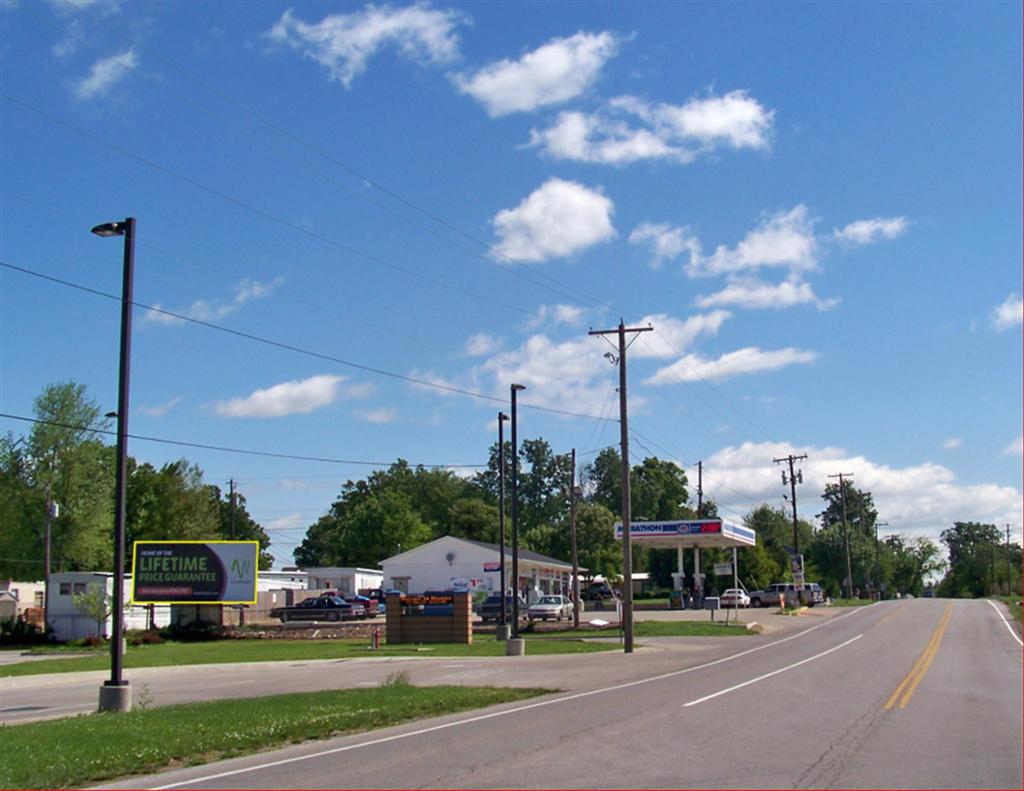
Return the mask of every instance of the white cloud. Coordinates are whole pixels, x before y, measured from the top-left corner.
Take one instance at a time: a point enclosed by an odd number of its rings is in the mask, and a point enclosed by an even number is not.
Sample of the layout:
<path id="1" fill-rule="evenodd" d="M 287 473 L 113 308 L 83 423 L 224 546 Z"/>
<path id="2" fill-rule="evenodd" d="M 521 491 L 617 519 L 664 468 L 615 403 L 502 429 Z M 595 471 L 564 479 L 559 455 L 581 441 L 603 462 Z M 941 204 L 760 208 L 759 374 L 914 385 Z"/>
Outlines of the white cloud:
<path id="1" fill-rule="evenodd" d="M 1024 456 L 1024 436 L 1019 436 L 1003 449 L 1000 455 L 1003 456 L 1010 456 L 1019 457 Z"/>
<path id="2" fill-rule="evenodd" d="M 527 325 L 527 329 L 535 329 L 544 325 L 553 325 L 564 324 L 572 326 L 578 325 L 581 321 L 585 312 L 582 307 L 562 304 L 556 305 L 542 305 L 536 313 L 536 317 L 531 319 Z"/>
<path id="3" fill-rule="evenodd" d="M 941 442 L 940 447 L 946 450 L 952 450 L 960 448 L 962 445 L 962 438 L 958 437 L 949 437 Z"/>
<path id="4" fill-rule="evenodd" d="M 834 447 L 798 447 L 777 443 L 746 443 L 738 447 L 726 447 L 705 460 L 705 492 L 729 510 L 743 514 L 760 502 L 780 503 L 783 491 L 776 466 L 770 460 L 792 453 L 805 454 L 810 458 L 801 462 L 804 485 L 798 489 L 798 506 L 800 517 L 816 523 L 815 514 L 823 508 L 820 496 L 829 480 L 827 476 L 838 471 L 854 473 L 853 485 L 872 494 L 881 519 L 890 523 L 889 531 L 938 539 L 939 533 L 958 520 L 1000 524 L 1017 521 L 1022 509 L 1021 493 L 1014 488 L 992 484 L 960 485 L 949 468 L 930 462 L 903 468 L 894 468 Z"/>
<path id="5" fill-rule="evenodd" d="M 566 256 L 616 236 L 610 219 L 614 209 L 613 202 L 599 191 L 588 188 L 578 183 L 551 178 L 514 208 L 498 211 L 493 221 L 499 240 L 495 245 L 495 255 L 519 261 L 542 261 L 550 258 Z"/>
<path id="6" fill-rule="evenodd" d="M 720 380 L 743 374 L 778 370 L 793 364 L 805 364 L 813 362 L 819 356 L 816 352 L 797 349 L 792 347 L 776 350 L 765 351 L 757 347 L 748 347 L 724 354 L 716 359 L 707 359 L 695 354 L 684 355 L 680 360 L 659 370 L 645 381 L 649 384 L 663 384 L 681 381 L 708 380 Z"/>
<path id="7" fill-rule="evenodd" d="M 656 224 L 648 222 L 643 222 L 632 231 L 629 237 L 629 243 L 638 245 L 649 242 L 654 254 L 651 264 L 656 269 L 666 260 L 672 261 L 684 253 L 688 253 L 691 259 L 700 255 L 700 243 L 690 232 L 688 228 L 682 227 L 674 227 L 666 223 Z"/>
<path id="8" fill-rule="evenodd" d="M 906 219 L 902 216 L 893 218 L 875 218 L 856 221 L 847 225 L 843 229 L 834 231 L 834 237 L 843 242 L 856 245 L 865 245 L 883 239 L 893 239 L 904 233 L 908 226 Z"/>
<path id="9" fill-rule="evenodd" d="M 694 302 L 696 306 L 705 309 L 714 307 L 733 306 L 749 309 L 783 309 L 802 304 L 813 304 L 820 310 L 826 310 L 838 304 L 838 299 L 820 299 L 814 293 L 810 284 L 799 280 L 789 280 L 776 284 L 769 284 L 755 278 L 731 278 L 725 288 L 713 294 L 698 297 Z"/>
<path id="10" fill-rule="evenodd" d="M 596 81 L 603 65 L 618 52 L 618 39 L 610 32 L 595 34 L 582 31 L 570 37 L 554 39 L 514 61 L 506 59 L 488 65 L 471 76 L 459 75 L 454 79 L 460 90 L 483 104 L 490 116 L 495 117 L 517 112 L 528 112 L 541 107 L 564 102 L 583 93 Z"/>
<path id="11" fill-rule="evenodd" d="M 990 319 L 992 327 L 1000 332 L 1021 324 L 1024 319 L 1024 302 L 1017 294 L 1010 294 L 1004 302 L 993 308 Z"/>
<path id="12" fill-rule="evenodd" d="M 366 68 L 367 61 L 383 47 L 392 46 L 403 56 L 419 63 L 447 64 L 459 57 L 459 42 L 456 27 L 469 21 L 458 11 L 434 9 L 424 2 L 405 7 L 368 5 L 362 10 L 347 14 L 332 14 L 315 24 L 309 24 L 295 17 L 289 8 L 268 34 L 273 41 L 288 45 L 327 68 L 331 78 L 340 82 L 347 88 Z"/>
<path id="13" fill-rule="evenodd" d="M 647 159 L 663 159 L 685 164 L 721 148 L 765 150 L 769 147 L 774 113 L 764 107 L 744 91 L 734 91 L 720 97 L 694 98 L 681 105 L 653 104 L 634 96 L 623 96 L 610 100 L 598 113 L 562 112 L 551 127 L 543 130 L 532 129 L 530 145 L 538 147 L 554 158 L 602 164 L 623 165 Z"/>
<path id="14" fill-rule="evenodd" d="M 76 97 L 81 100 L 87 100 L 103 96 L 108 93 L 111 88 L 137 67 L 138 61 L 134 49 L 130 48 L 124 52 L 95 62 L 90 69 L 89 74 L 78 81 L 74 85 L 74 92 Z"/>
<path id="15" fill-rule="evenodd" d="M 665 357 L 676 358 L 702 335 L 713 336 L 717 334 L 721 326 L 732 315 L 727 311 L 715 311 L 710 313 L 692 316 L 684 320 L 675 319 L 665 314 L 648 315 L 641 319 L 636 326 L 652 326 L 654 332 L 641 334 L 629 353 L 636 358 Z"/>
<path id="16" fill-rule="evenodd" d="M 183 400 L 181 396 L 173 398 L 169 401 L 163 404 L 152 406 L 141 406 L 137 408 L 138 412 L 145 415 L 158 418 L 164 416 Z"/>
<path id="17" fill-rule="evenodd" d="M 787 211 L 781 211 L 764 217 L 758 227 L 751 231 L 732 249 L 721 244 L 712 255 L 705 257 L 693 257 L 686 271 L 692 276 L 712 276 L 757 270 L 763 267 L 787 267 L 793 275 L 816 270 L 818 263 L 818 246 L 813 231 L 814 220 L 806 206 L 800 204 Z"/>
<path id="18" fill-rule="evenodd" d="M 261 390 L 257 390 L 243 398 L 236 398 L 218 403 L 214 406 L 216 414 L 225 417 L 256 418 L 277 417 L 306 413 L 328 406 L 342 396 L 342 387 L 345 377 L 330 375 L 318 375 L 306 379 L 289 381 Z"/>
<path id="19" fill-rule="evenodd" d="M 376 424 L 386 424 L 394 422 L 397 417 L 397 411 L 390 408 L 381 408 L 373 410 L 364 410 L 353 413 L 361 419 L 369 423 Z"/>
<path id="20" fill-rule="evenodd" d="M 234 286 L 235 296 L 227 301 L 217 299 L 210 301 L 198 298 L 187 310 L 173 311 L 193 320 L 208 322 L 218 320 L 238 311 L 250 300 L 268 297 L 285 281 L 281 276 L 268 283 L 263 283 L 245 278 Z M 147 313 L 144 320 L 148 322 L 169 325 L 182 323 L 182 319 L 164 313 L 152 312 Z M 159 303 L 154 303 L 154 308 L 163 309 Z"/>
<path id="21" fill-rule="evenodd" d="M 475 357 L 480 356 L 484 356 L 493 352 L 500 348 L 501 342 L 492 336 L 480 333 L 472 336 L 466 341 L 465 352 L 467 355 Z"/>

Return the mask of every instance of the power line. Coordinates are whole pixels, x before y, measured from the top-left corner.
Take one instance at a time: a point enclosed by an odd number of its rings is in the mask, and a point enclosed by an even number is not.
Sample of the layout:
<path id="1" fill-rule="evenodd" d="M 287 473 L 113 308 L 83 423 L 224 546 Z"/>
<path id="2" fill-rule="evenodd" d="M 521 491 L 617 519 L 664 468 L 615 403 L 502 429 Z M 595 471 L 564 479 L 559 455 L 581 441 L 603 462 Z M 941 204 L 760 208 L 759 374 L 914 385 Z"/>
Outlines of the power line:
<path id="1" fill-rule="evenodd" d="M 409 383 L 501 404 L 506 402 L 502 398 L 397 373 L 336 357 L 323 353 L 194 318 L 161 308 L 134 301 L 133 306 L 200 326 L 288 351 L 332 362 L 366 372 L 395 379 Z M 120 296 L 69 281 L 0 260 L 0 266 L 11 270 L 116 301 L 120 301 Z M 613 418 L 583 414 L 537 405 L 522 404 L 526 408 L 564 416 L 615 422 Z"/>
<path id="2" fill-rule="evenodd" d="M 134 434 L 126 434 L 130 439 L 184 447 L 264 457 L 337 464 L 359 465 L 377 467 L 387 467 L 395 462 L 385 462 L 319 457 L 227 447 Z M 115 431 L 40 419 L 0 412 L 0 417 L 14 420 L 75 430 L 88 431 L 98 434 L 116 435 Z M 487 464 L 417 464 L 412 466 L 417 466 L 433 468 L 484 468 Z"/>

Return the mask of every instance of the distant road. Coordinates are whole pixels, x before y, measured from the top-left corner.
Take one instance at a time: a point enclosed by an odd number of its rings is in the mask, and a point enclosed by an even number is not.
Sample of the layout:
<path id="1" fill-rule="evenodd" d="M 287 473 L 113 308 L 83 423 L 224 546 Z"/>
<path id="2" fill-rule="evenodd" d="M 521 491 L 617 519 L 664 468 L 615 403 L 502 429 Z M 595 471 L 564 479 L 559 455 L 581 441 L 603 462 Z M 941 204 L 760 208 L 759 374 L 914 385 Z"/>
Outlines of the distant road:
<path id="1" fill-rule="evenodd" d="M 703 643 L 698 650 L 639 652 L 631 656 L 527 657 L 507 673 L 549 674 L 548 685 L 577 690 L 532 701 L 331 740 L 125 782 L 121 787 L 240 788 L 588 788 L 633 787 L 674 788 L 1022 788 L 1022 654 L 1020 640 L 988 601 L 919 600 L 886 602 L 811 621 L 811 628 L 757 641 Z M 451 661 L 448 673 L 491 674 L 498 664 Z M 444 677 L 443 662 L 437 659 L 434 675 Z M 578 683 L 563 684 L 567 667 Z M 356 666 L 338 664 L 337 673 Z"/>

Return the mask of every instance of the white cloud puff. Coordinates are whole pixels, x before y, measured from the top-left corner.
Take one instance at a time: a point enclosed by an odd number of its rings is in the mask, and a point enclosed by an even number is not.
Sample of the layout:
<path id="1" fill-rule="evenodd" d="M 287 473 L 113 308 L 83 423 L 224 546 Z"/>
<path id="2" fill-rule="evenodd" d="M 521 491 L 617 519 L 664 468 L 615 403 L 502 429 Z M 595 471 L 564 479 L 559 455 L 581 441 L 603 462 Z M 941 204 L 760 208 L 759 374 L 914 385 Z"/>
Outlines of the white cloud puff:
<path id="1" fill-rule="evenodd" d="M 516 208 L 498 211 L 493 221 L 499 240 L 494 246 L 494 255 L 518 261 L 533 262 L 567 256 L 616 236 L 611 220 L 615 204 L 600 192 L 575 182 L 552 178 L 523 200 Z"/>
<path id="2" fill-rule="evenodd" d="M 803 304 L 812 304 L 820 310 L 826 310 L 838 304 L 838 299 L 821 299 L 815 295 L 810 284 L 793 278 L 777 284 L 768 284 L 756 278 L 731 278 L 725 288 L 715 293 L 698 297 L 693 303 L 702 309 L 731 306 L 748 309 L 783 309 Z"/>
<path id="3" fill-rule="evenodd" d="M 909 225 L 907 221 L 903 216 L 892 218 L 875 218 L 856 221 L 847 225 L 843 229 L 834 231 L 834 237 L 840 241 L 855 245 L 865 245 L 883 239 L 891 240 L 903 234 Z"/>
<path id="4" fill-rule="evenodd" d="M 817 352 L 797 349 L 792 347 L 775 350 L 763 350 L 757 347 L 746 347 L 720 356 L 716 359 L 708 359 L 695 354 L 687 354 L 674 363 L 659 370 L 645 381 L 649 384 L 663 384 L 681 381 L 692 381 L 701 379 L 715 381 L 726 379 L 737 375 L 773 371 L 795 364 L 809 364 L 818 358 Z"/>
<path id="5" fill-rule="evenodd" d="M 1024 436 L 1019 436 L 1004 448 L 1001 453 L 1000 456 L 1021 457 L 1024 453 Z"/>
<path id="6" fill-rule="evenodd" d="M 573 326 L 580 324 L 585 312 L 583 308 L 578 306 L 562 304 L 555 305 L 542 305 L 536 313 L 536 317 L 531 319 L 527 325 L 527 329 L 534 329 L 546 325 L 556 325 L 563 324 Z"/>
<path id="7" fill-rule="evenodd" d="M 954 450 L 960 448 L 962 445 L 962 438 L 958 437 L 950 437 L 940 442 L 940 447 L 945 450 Z"/>
<path id="8" fill-rule="evenodd" d="M 186 309 L 174 312 L 194 320 L 207 322 L 219 320 L 238 311 L 249 301 L 270 296 L 285 281 L 281 276 L 268 283 L 264 283 L 246 278 L 234 285 L 235 295 L 229 300 L 216 299 L 212 300 L 197 299 Z M 146 314 L 145 321 L 165 325 L 180 324 L 183 320 L 174 315 L 152 311 Z M 154 306 L 159 310 L 163 307 L 157 302 Z"/>
<path id="9" fill-rule="evenodd" d="M 283 417 L 288 415 L 308 413 L 332 404 L 342 396 L 342 387 L 345 377 L 333 375 L 318 375 L 306 379 L 283 382 L 266 389 L 257 390 L 243 398 L 236 398 L 217 403 L 214 408 L 217 415 L 224 417 L 243 418 L 258 418 Z"/>
<path id="10" fill-rule="evenodd" d="M 95 62 L 87 75 L 74 84 L 74 95 L 81 100 L 88 100 L 104 96 L 119 82 L 138 66 L 138 59 L 133 47 L 121 53 Z"/>
<path id="11" fill-rule="evenodd" d="M 687 271 L 692 276 L 712 276 L 753 271 L 768 267 L 788 268 L 794 275 L 815 270 L 818 265 L 818 246 L 813 230 L 814 221 L 807 207 L 801 204 L 787 211 L 781 211 L 765 216 L 758 227 L 751 231 L 732 249 L 721 244 L 710 256 L 692 258 Z"/>
<path id="12" fill-rule="evenodd" d="M 403 56 L 419 63 L 448 64 L 459 57 L 459 42 L 456 28 L 468 20 L 457 11 L 434 9 L 424 2 L 405 7 L 368 5 L 362 10 L 346 14 L 332 14 L 315 24 L 309 24 L 295 17 L 289 8 L 268 34 L 271 40 L 288 45 L 327 68 L 331 79 L 339 81 L 347 88 L 358 75 L 365 71 L 368 60 L 382 48 L 392 46 Z"/>
<path id="13" fill-rule="evenodd" d="M 666 223 L 657 223 L 643 222 L 632 231 L 628 241 L 633 245 L 649 244 L 654 254 L 651 264 L 653 268 L 659 268 L 664 261 L 670 261 L 687 252 L 690 257 L 699 256 L 701 250 L 699 241 L 694 237 L 686 227 L 674 227 Z"/>
<path id="14" fill-rule="evenodd" d="M 1020 492 L 1013 488 L 994 484 L 960 485 L 949 468 L 930 462 L 903 468 L 893 468 L 850 453 L 842 448 L 795 447 L 779 443 L 746 443 L 737 447 L 726 447 L 704 461 L 706 493 L 734 512 L 745 513 L 759 502 L 781 502 L 781 495 L 789 492 L 780 486 L 777 469 L 770 460 L 792 453 L 805 454 L 810 458 L 801 462 L 804 485 L 797 490 L 800 517 L 816 523 L 814 514 L 823 508 L 820 496 L 829 480 L 827 476 L 841 470 L 854 473 L 853 485 L 872 494 L 881 518 L 890 523 L 890 532 L 921 535 L 937 540 L 940 533 L 958 520 L 1000 524 L 1018 520 L 1022 505 Z"/>
<path id="15" fill-rule="evenodd" d="M 495 351 L 500 348 L 500 341 L 492 336 L 481 333 L 472 335 L 466 342 L 465 349 L 465 354 L 472 357 L 485 356 Z"/>
<path id="16" fill-rule="evenodd" d="M 611 100 L 598 113 L 562 112 L 550 128 L 531 131 L 530 145 L 538 147 L 551 157 L 598 164 L 625 165 L 644 160 L 662 159 L 687 164 L 720 148 L 765 150 L 769 147 L 774 114 L 743 91 L 734 91 L 720 97 L 694 98 L 681 105 L 655 104 L 634 96 L 622 96 Z"/>
<path id="17" fill-rule="evenodd" d="M 528 112 L 541 107 L 564 102 L 583 93 L 596 81 L 603 65 L 618 52 L 618 39 L 610 31 L 595 34 L 582 31 L 570 37 L 554 39 L 516 60 L 504 59 L 484 67 L 471 76 L 459 75 L 454 79 L 460 90 L 483 104 L 490 116 L 495 117 L 517 112 Z"/>
<path id="18" fill-rule="evenodd" d="M 1010 294 L 1005 301 L 993 309 L 990 318 L 992 327 L 998 331 L 1003 331 L 1021 324 L 1024 319 L 1024 302 L 1021 297 L 1015 294 Z"/>

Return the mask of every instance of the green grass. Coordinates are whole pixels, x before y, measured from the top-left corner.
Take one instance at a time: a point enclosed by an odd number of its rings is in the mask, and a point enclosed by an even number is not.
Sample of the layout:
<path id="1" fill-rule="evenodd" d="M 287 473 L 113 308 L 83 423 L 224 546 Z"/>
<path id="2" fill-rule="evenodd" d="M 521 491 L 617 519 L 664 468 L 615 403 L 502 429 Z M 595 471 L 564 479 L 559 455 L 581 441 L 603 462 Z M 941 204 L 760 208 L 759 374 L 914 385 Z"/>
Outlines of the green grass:
<path id="1" fill-rule="evenodd" d="M 423 645 L 384 645 L 377 651 L 370 651 L 367 640 L 268 640 L 242 639 L 189 643 L 170 642 L 154 645 L 128 646 L 123 660 L 126 669 L 159 666 L 329 659 L 346 659 L 391 656 L 419 656 L 483 657 L 505 655 L 505 646 L 487 635 L 479 635 L 472 645 L 444 643 Z M 0 677 L 101 670 L 109 668 L 109 652 L 105 651 L 92 656 L 45 659 L 10 664 L 0 667 Z M 585 653 L 608 650 L 607 646 L 579 641 L 537 641 L 535 646 L 532 641 L 527 650 L 531 654 Z"/>
<path id="2" fill-rule="evenodd" d="M 848 607 L 866 606 L 874 603 L 871 599 L 853 598 L 849 599 L 845 598 L 838 598 L 833 601 L 833 606 Z"/>
<path id="3" fill-rule="evenodd" d="M 553 690 L 461 687 L 457 686 L 413 687 L 400 679 L 377 688 L 318 692 L 179 705 L 130 712 L 85 715 L 68 719 L 0 727 L 0 788 L 52 788 L 77 787 L 117 777 L 155 772 L 173 766 L 200 764 L 302 741 L 382 728 L 419 718 L 430 717 L 529 698 Z"/>
<path id="4" fill-rule="evenodd" d="M 997 596 L 993 598 L 1006 604 L 1011 614 L 1018 622 L 1022 622 L 1022 616 L 1024 616 L 1024 607 L 1021 606 L 1022 596 Z"/>

